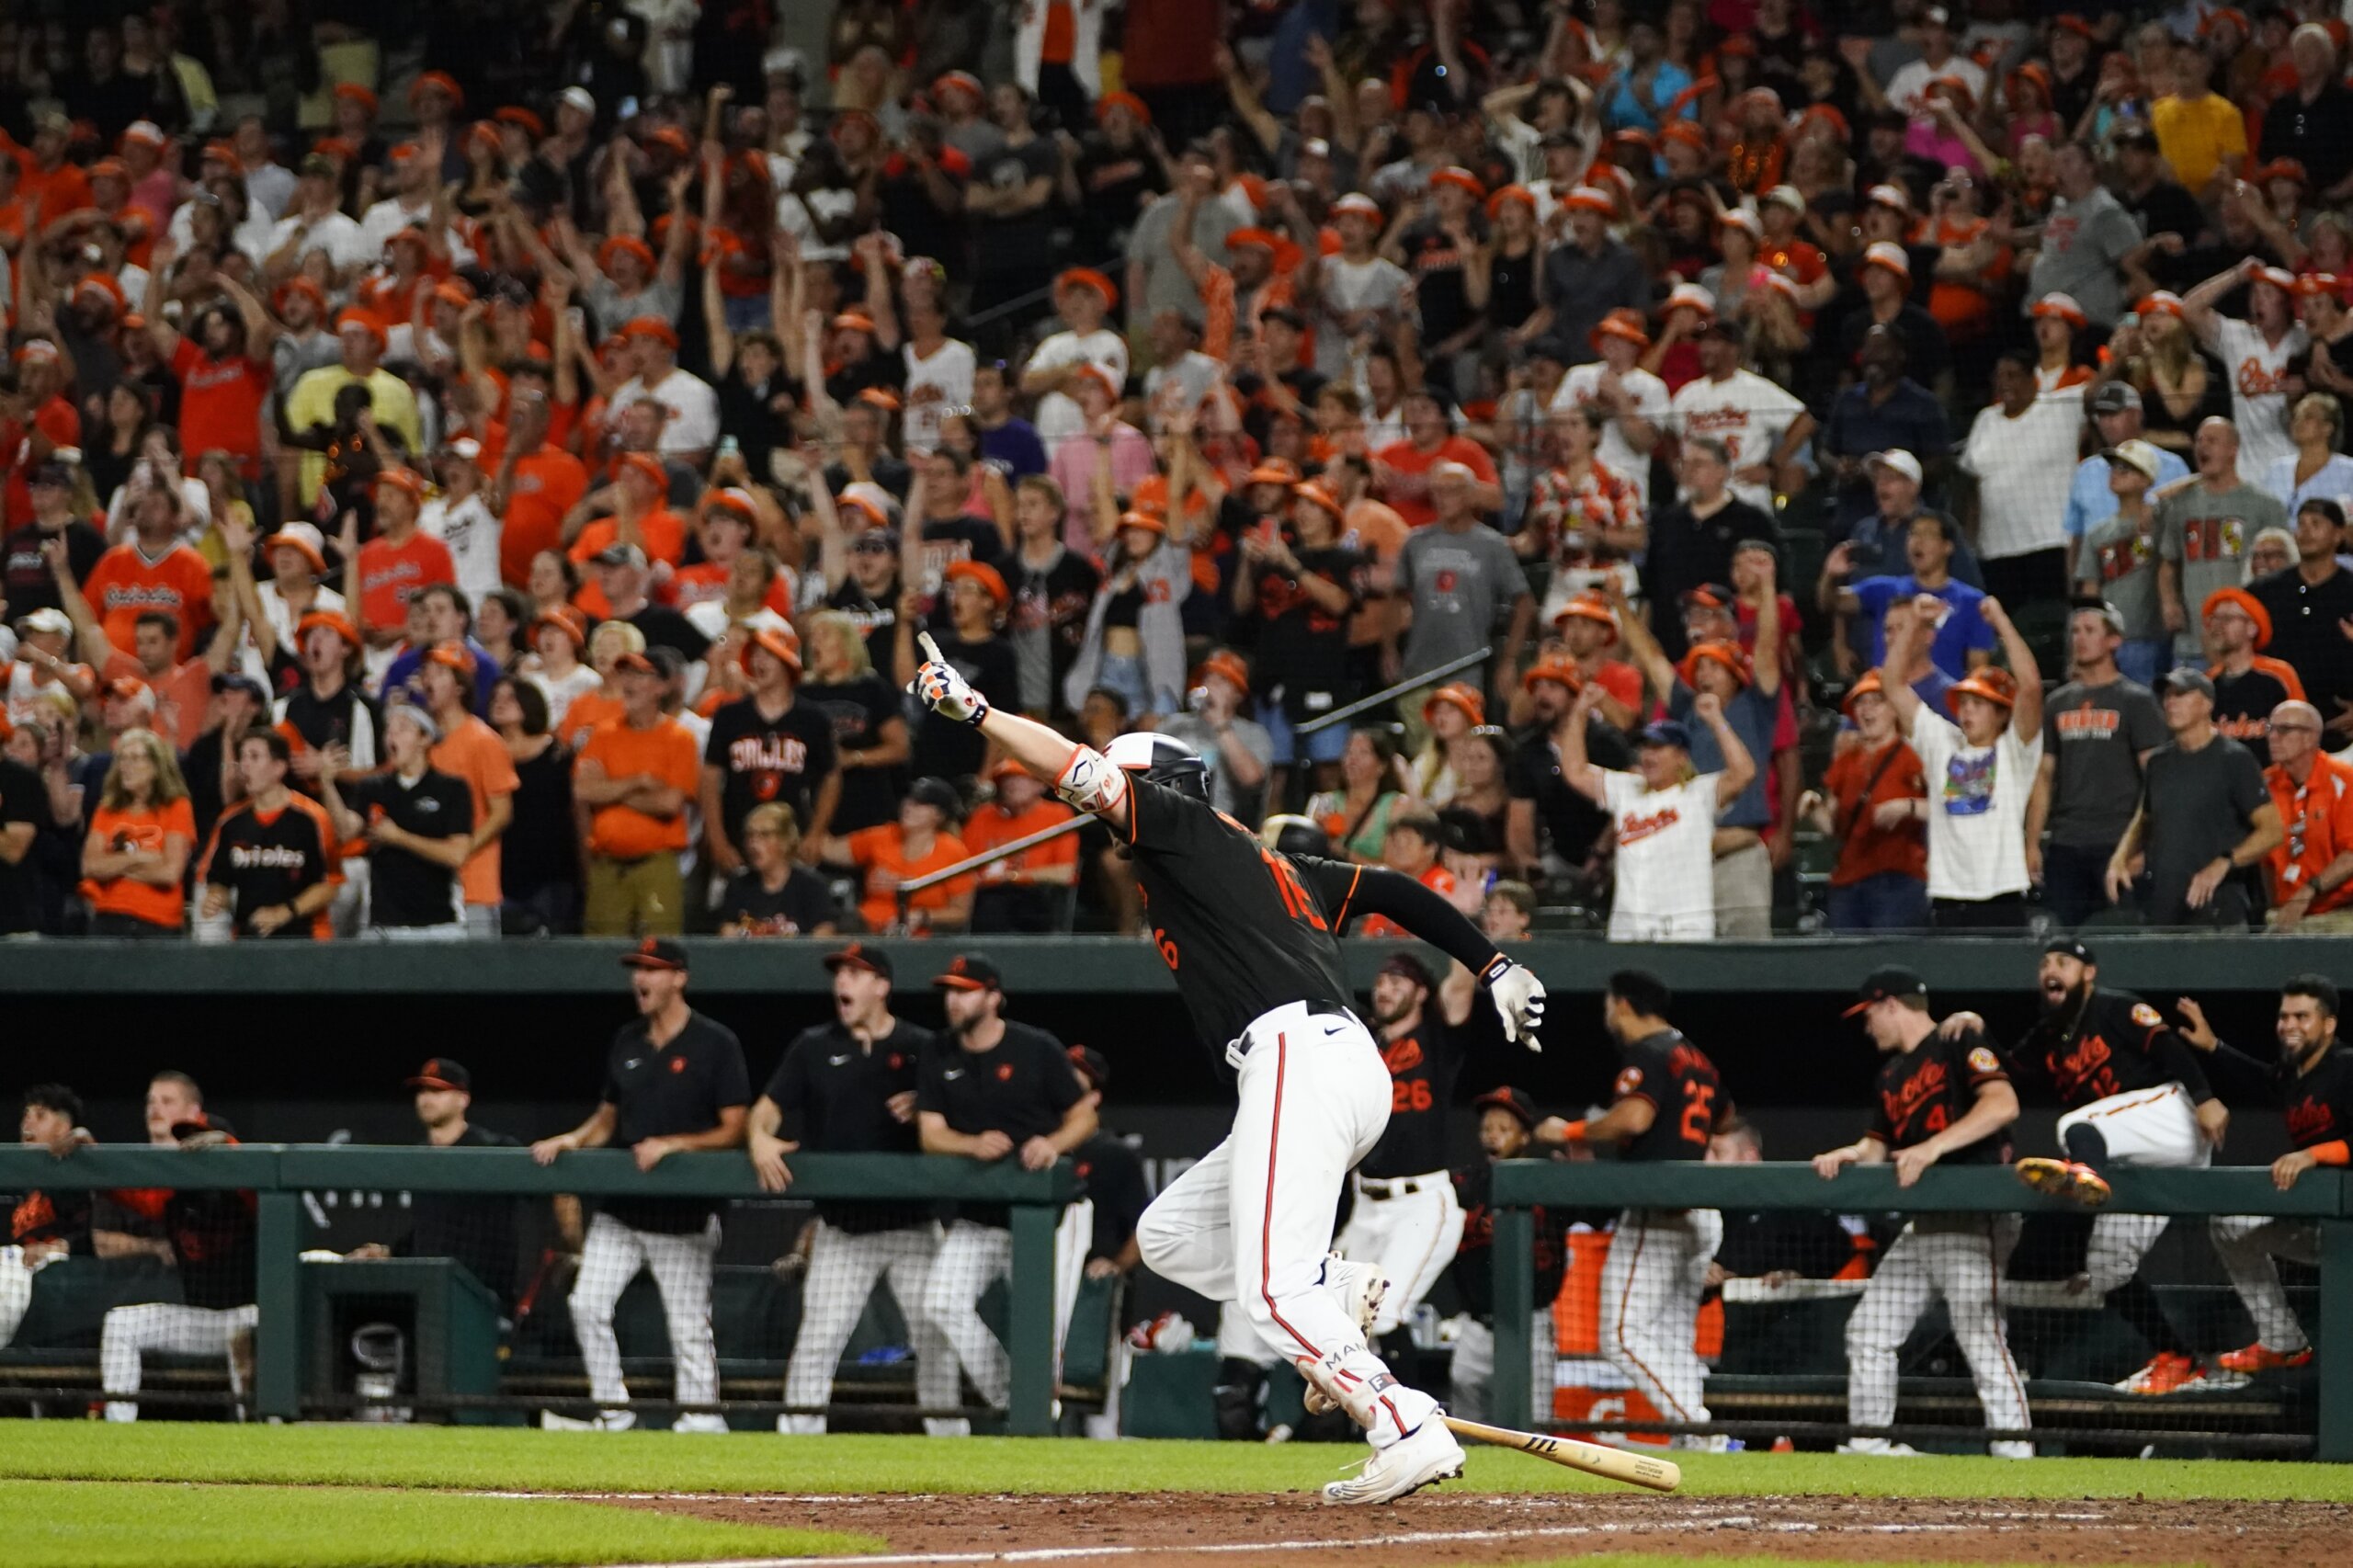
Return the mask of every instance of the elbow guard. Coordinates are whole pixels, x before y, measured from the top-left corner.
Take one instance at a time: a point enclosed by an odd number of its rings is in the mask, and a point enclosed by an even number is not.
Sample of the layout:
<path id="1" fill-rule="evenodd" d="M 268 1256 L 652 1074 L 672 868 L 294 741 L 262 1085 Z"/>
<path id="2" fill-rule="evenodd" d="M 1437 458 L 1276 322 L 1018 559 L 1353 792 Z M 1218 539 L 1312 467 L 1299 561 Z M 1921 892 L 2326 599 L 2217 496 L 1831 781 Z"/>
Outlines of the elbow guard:
<path id="1" fill-rule="evenodd" d="M 1116 811 L 1127 796 L 1129 786 L 1123 771 L 1094 748 L 1078 745 L 1053 783 L 1056 795 L 1077 812 L 1105 816 Z"/>

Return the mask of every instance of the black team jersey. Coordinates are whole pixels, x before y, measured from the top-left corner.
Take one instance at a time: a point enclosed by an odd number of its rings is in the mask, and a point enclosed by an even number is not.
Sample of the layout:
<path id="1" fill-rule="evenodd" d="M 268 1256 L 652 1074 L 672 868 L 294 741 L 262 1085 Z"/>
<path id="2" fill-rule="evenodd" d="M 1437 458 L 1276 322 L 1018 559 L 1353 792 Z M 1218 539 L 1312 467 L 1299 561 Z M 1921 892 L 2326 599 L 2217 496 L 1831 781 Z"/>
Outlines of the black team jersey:
<path id="1" fill-rule="evenodd" d="M 1984 1085 L 2009 1081 L 1997 1054 L 1976 1030 L 1957 1040 L 1947 1040 L 1933 1030 L 1911 1051 L 1890 1054 L 1881 1064 L 1877 1084 L 1878 1111 L 1864 1136 L 1894 1150 L 1915 1146 L 1940 1133 L 1970 1113 Z M 1941 1157 L 1944 1165 L 2001 1163 L 2006 1157 L 2006 1137 L 1998 1131 Z"/>
<path id="2" fill-rule="evenodd" d="M 1484 1158 L 1451 1175 L 1466 1221 L 1451 1271 L 1463 1308 L 1481 1322 L 1492 1324 L 1494 1290 L 1493 1239 L 1495 1214 L 1492 1200 L 1494 1162 Z M 1533 1210 L 1535 1301 L 1540 1312 L 1559 1295 L 1566 1263 L 1566 1236 L 1573 1217 L 1567 1210 L 1539 1206 Z"/>
<path id="3" fill-rule="evenodd" d="M 965 1050 L 953 1028 L 937 1034 L 918 1070 L 918 1110 L 941 1114 L 950 1131 L 968 1135 L 1000 1131 L 1012 1142 L 1016 1153 L 1029 1139 L 1052 1135 L 1085 1092 L 1063 1046 L 1051 1033 L 1007 1020 L 998 1042 L 983 1052 Z M 1002 1228 L 1009 1224 L 1009 1210 L 1003 1204 L 958 1204 L 955 1217 L 978 1224 Z"/>
<path id="4" fill-rule="evenodd" d="M 251 922 L 256 911 L 278 905 L 291 905 L 296 896 L 334 876 L 338 865 L 336 839 L 324 808 L 307 797 L 290 793 L 285 805 L 265 813 L 247 801 L 230 808 L 218 821 L 199 872 L 198 882 L 223 886 L 232 892 L 236 934 L 241 938 L 260 937 Z M 333 933 L 324 906 L 309 921 L 294 920 L 278 927 L 275 937 L 294 939 L 325 939 Z"/>
<path id="5" fill-rule="evenodd" d="M 885 1037 L 862 1043 L 836 1018 L 803 1031 L 792 1040 L 762 1093 L 780 1108 L 778 1137 L 812 1153 L 919 1153 L 921 1141 L 914 1119 L 903 1123 L 891 1115 L 889 1100 L 897 1094 L 916 1091 L 922 1059 L 933 1043 L 930 1032 L 896 1018 Z M 827 1199 L 815 1205 L 818 1217 L 845 1233 L 866 1233 L 923 1223 L 931 1211 L 926 1207 Z"/>
<path id="6" fill-rule="evenodd" d="M 52 1193 L 33 1190 L 18 1200 L 11 1211 L 6 1244 L 21 1246 L 38 1242 L 64 1241 L 71 1255 L 88 1257 L 92 1248 L 91 1232 L 92 1197 L 87 1190 L 68 1190 Z"/>
<path id="7" fill-rule="evenodd" d="M 1446 1125 L 1457 1077 L 1462 1063 L 1467 1030 L 1451 1028 L 1443 1017 L 1437 994 L 1427 998 L 1414 1027 L 1392 1040 L 1381 1040 L 1382 1056 L 1392 1076 L 1392 1095 L 1390 1118 L 1380 1142 L 1358 1166 L 1363 1176 L 1390 1179 L 1447 1171 Z"/>
<path id="8" fill-rule="evenodd" d="M 2211 1097 L 2207 1080 L 2189 1050 L 2154 1006 L 2127 991 L 2095 988 L 2073 1017 L 2064 1013 L 2037 1024 L 2012 1054 L 2013 1065 L 2040 1074 L 2053 1085 L 2063 1107 L 2072 1109 L 2120 1095 L 2158 1088 L 2179 1081 L 2196 1104 Z"/>
<path id="9" fill-rule="evenodd" d="M 1631 1098 L 1645 1099 L 1655 1111 L 1651 1127 L 1621 1145 L 1621 1158 L 1643 1161 L 1704 1160 L 1714 1127 L 1733 1108 L 1722 1096 L 1721 1077 L 1711 1059 L 1676 1029 L 1662 1030 L 1622 1047 L 1624 1063 L 1613 1085 L 1613 1103 Z"/>
<path id="10" fill-rule="evenodd" d="M 2280 1083 L 2287 1129 L 2293 1147 L 2301 1151 L 2338 1144 L 2336 1164 L 2346 1164 L 2344 1146 L 2353 1136 L 2353 1060 L 2342 1045 L 2332 1045 L 2308 1073 L 2296 1076 L 2283 1076 Z"/>

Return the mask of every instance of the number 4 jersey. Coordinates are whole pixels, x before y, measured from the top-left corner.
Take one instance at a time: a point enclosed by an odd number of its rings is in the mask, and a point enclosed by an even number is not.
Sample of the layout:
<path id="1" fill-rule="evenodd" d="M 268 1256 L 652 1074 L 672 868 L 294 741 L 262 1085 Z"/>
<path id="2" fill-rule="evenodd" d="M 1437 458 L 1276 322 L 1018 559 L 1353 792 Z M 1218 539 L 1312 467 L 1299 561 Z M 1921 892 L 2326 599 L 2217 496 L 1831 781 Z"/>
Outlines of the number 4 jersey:
<path id="1" fill-rule="evenodd" d="M 1720 1074 L 1706 1054 L 1675 1029 L 1665 1029 L 1623 1047 L 1624 1063 L 1613 1085 L 1612 1103 L 1636 1097 L 1650 1102 L 1655 1114 L 1650 1128 L 1623 1144 L 1621 1157 L 1631 1160 L 1705 1160 L 1713 1126 L 1731 1110 L 1730 1101 L 1722 1096 Z"/>
<path id="2" fill-rule="evenodd" d="M 1879 1111 L 1865 1135 L 1892 1149 L 1908 1148 L 1927 1141 L 1960 1120 L 1973 1108 L 1979 1091 L 1985 1084 L 2008 1081 L 2000 1058 L 1980 1032 L 1971 1031 L 1956 1041 L 1931 1031 L 1913 1051 L 1891 1054 L 1882 1063 L 1877 1085 Z M 2006 1135 L 1998 1131 L 1942 1157 L 1944 1165 L 1997 1163 L 2006 1158 Z"/>

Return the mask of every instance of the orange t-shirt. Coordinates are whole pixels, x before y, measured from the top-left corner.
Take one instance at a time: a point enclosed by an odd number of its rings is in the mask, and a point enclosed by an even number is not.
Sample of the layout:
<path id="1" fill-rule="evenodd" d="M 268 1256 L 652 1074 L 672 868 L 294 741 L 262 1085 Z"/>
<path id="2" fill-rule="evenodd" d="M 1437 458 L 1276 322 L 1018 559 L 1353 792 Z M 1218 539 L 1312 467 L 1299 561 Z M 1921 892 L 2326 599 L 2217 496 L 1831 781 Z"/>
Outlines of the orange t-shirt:
<path id="1" fill-rule="evenodd" d="M 516 460 L 500 540 L 501 575 L 508 585 L 521 587 L 528 580 L 531 562 L 540 551 L 560 548 L 562 517 L 587 493 L 587 471 L 576 457 L 556 446 L 546 446 Z M 485 451 L 483 460 L 494 473 L 501 460 Z"/>
<path id="2" fill-rule="evenodd" d="M 157 808 L 99 809 L 94 813 L 89 837 L 110 849 L 134 846 L 161 851 L 173 835 L 184 838 L 194 852 L 196 827 L 191 803 L 185 797 Z M 125 876 L 106 881 L 84 880 L 79 890 L 96 912 L 129 915 L 152 925 L 176 929 L 185 924 L 185 902 L 179 886 L 160 887 Z"/>
<path id="3" fill-rule="evenodd" d="M 478 829 L 486 820 L 492 799 L 513 795 L 520 784 L 506 745 L 485 722 L 470 715 L 429 750 L 430 767 L 466 782 L 472 795 L 474 824 Z M 502 900 L 501 840 L 493 837 L 460 866 L 460 880 L 465 904 L 496 906 Z"/>
<path id="4" fill-rule="evenodd" d="M 674 572 L 659 597 L 665 603 L 682 610 L 700 603 L 721 603 L 726 599 L 730 569 L 706 561 Z M 788 619 L 793 615 L 791 597 L 786 586 L 790 572 L 788 568 L 775 578 L 763 602 L 765 608 Z"/>
<path id="5" fill-rule="evenodd" d="M 658 507 L 639 519 L 638 525 L 649 562 L 662 562 L 676 566 L 683 560 L 687 532 L 682 519 L 665 507 Z M 607 517 L 586 524 L 568 552 L 572 560 L 585 564 L 617 541 L 620 527 L 614 518 Z M 574 596 L 574 603 L 594 619 L 609 619 L 613 611 L 594 574 Z"/>
<path id="6" fill-rule="evenodd" d="M 974 812 L 965 824 L 961 836 L 970 853 L 980 854 L 1072 819 L 1072 810 L 1050 797 L 1039 800 L 1019 814 L 1008 813 L 994 802 Z M 1035 881 L 1035 872 L 1056 867 L 1075 867 L 1078 859 L 1078 835 L 1074 832 L 986 866 L 979 873 L 984 883 L 1026 884 Z"/>
<path id="7" fill-rule="evenodd" d="M 589 690 L 575 698 L 566 709 L 558 734 L 563 744 L 576 751 L 586 734 L 620 722 L 626 709 L 621 699 L 597 687 Z"/>
<path id="8" fill-rule="evenodd" d="M 867 872 L 866 890 L 859 910 L 870 930 L 886 930 L 897 918 L 895 890 L 900 882 L 939 870 L 968 858 L 971 852 L 961 839 L 944 832 L 937 834 L 931 851 L 916 860 L 906 858 L 903 829 L 894 821 L 851 834 L 847 841 L 853 862 Z M 934 911 L 947 908 L 956 897 L 969 894 L 975 883 L 972 877 L 964 877 L 927 888 L 911 896 L 909 908 Z"/>
<path id="9" fill-rule="evenodd" d="M 2315 757 L 2313 770 L 2301 789 L 2289 778 L 2282 767 L 2275 764 L 2265 770 L 2266 785 L 2285 825 L 2286 835 L 2267 858 L 2274 903 L 2280 903 L 2313 881 L 2336 856 L 2353 847 L 2353 767 L 2325 753 Z M 2325 914 L 2353 904 L 2353 881 L 2315 897 L 2309 914 Z"/>
<path id="10" fill-rule="evenodd" d="M 1423 452 L 1409 440 L 1393 443 L 1374 454 L 1374 460 L 1389 469 L 1393 476 L 1381 498 L 1397 512 L 1410 528 L 1418 528 L 1436 521 L 1435 504 L 1430 500 L 1427 472 L 1440 461 L 1454 460 L 1470 467 L 1480 483 L 1496 483 L 1497 472 L 1484 447 L 1461 435 L 1449 435 L 1434 451 Z"/>
<path id="11" fill-rule="evenodd" d="M 14 421 L 0 426 L 0 460 L 12 464 L 7 475 L 5 506 L 7 525 L 12 528 L 33 520 L 32 506 L 26 476 L 28 465 L 17 460 L 24 437 L 29 433 Z M 33 415 L 31 425 L 54 449 L 80 448 L 82 427 L 79 414 L 70 402 L 59 395 L 43 403 Z"/>
<path id="12" fill-rule="evenodd" d="M 1075 25 L 1070 0 L 1049 0 L 1041 39 L 1040 58 L 1041 62 L 1068 63 L 1073 58 L 1075 43 Z"/>
<path id="13" fill-rule="evenodd" d="M 1603 692 L 1637 712 L 1641 711 L 1643 688 L 1643 676 L 1633 666 L 1622 661 L 1606 660 L 1588 676 Z"/>
<path id="14" fill-rule="evenodd" d="M 1426 887 L 1452 903 L 1458 891 L 1457 879 L 1439 863 L 1434 863 L 1416 879 Z M 1355 934 L 1364 937 L 1407 938 L 1413 935 L 1383 915 L 1372 915 L 1357 927 Z"/>
<path id="15" fill-rule="evenodd" d="M 104 683 L 125 677 L 140 680 L 154 691 L 157 703 L 153 728 L 183 752 L 203 733 L 210 705 L 211 671 L 208 663 L 200 658 L 181 663 L 159 679 L 147 672 L 138 660 L 119 651 L 100 674 Z"/>
<path id="16" fill-rule="evenodd" d="M 186 663 L 211 621 L 211 572 L 202 556 L 189 547 L 175 545 L 160 558 L 150 562 L 133 540 L 109 550 L 100 558 L 82 589 L 99 619 L 107 639 L 119 650 L 134 647 L 137 619 L 145 612 L 161 611 L 176 615 L 181 624 L 176 659 Z"/>
<path id="17" fill-rule="evenodd" d="M 456 582 L 453 559 L 445 543 L 419 530 L 397 547 L 380 536 L 359 549 L 362 628 L 396 629 L 405 625 L 408 602 L 429 585 Z"/>
<path id="18" fill-rule="evenodd" d="M 691 801 L 699 782 L 699 756 L 691 733 L 667 717 L 641 731 L 622 721 L 596 730 L 581 749 L 580 761 L 596 760 L 608 778 L 619 779 L 649 773 L 663 784 L 678 789 Z M 685 809 L 670 818 L 656 818 L 629 804 L 618 803 L 594 808 L 588 847 L 597 854 L 618 860 L 638 860 L 660 852 L 684 850 L 688 843 Z"/>
<path id="19" fill-rule="evenodd" d="M 273 369 L 268 363 L 242 357 L 216 360 L 184 335 L 176 347 L 170 368 L 182 387 L 179 421 L 187 472 L 193 475 L 201 454 L 217 449 L 240 459 L 240 471 L 249 479 L 260 473 L 262 408 L 273 383 Z"/>
<path id="20" fill-rule="evenodd" d="M 1824 774 L 1824 788 L 1836 801 L 1837 820 L 1845 830 L 1838 858 L 1830 877 L 1832 886 L 1847 886 L 1877 873 L 1893 872 L 1925 880 L 1927 875 L 1926 823 L 1910 820 L 1892 830 L 1878 828 L 1870 819 L 1874 808 L 1886 801 L 1926 797 L 1927 790 L 1922 763 L 1899 738 L 1889 743 L 1899 749 L 1882 770 L 1879 766 L 1885 753 L 1857 744 L 1837 754 Z M 1868 799 L 1861 796 L 1867 782 L 1871 785 Z"/>

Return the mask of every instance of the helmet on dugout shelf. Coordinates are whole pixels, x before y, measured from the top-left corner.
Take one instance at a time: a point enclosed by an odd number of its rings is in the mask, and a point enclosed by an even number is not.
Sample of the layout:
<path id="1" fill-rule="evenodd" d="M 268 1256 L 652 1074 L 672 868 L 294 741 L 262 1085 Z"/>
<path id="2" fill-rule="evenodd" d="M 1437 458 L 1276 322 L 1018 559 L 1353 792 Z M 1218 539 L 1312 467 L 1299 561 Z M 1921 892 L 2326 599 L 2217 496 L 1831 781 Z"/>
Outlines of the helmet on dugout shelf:
<path id="1" fill-rule="evenodd" d="M 1208 767 L 1202 757 L 1171 736 L 1151 732 L 1132 732 L 1116 737 L 1105 752 L 1106 758 L 1115 766 L 1131 772 L 1140 772 L 1146 780 L 1162 784 L 1206 803 L 1208 797 Z"/>

